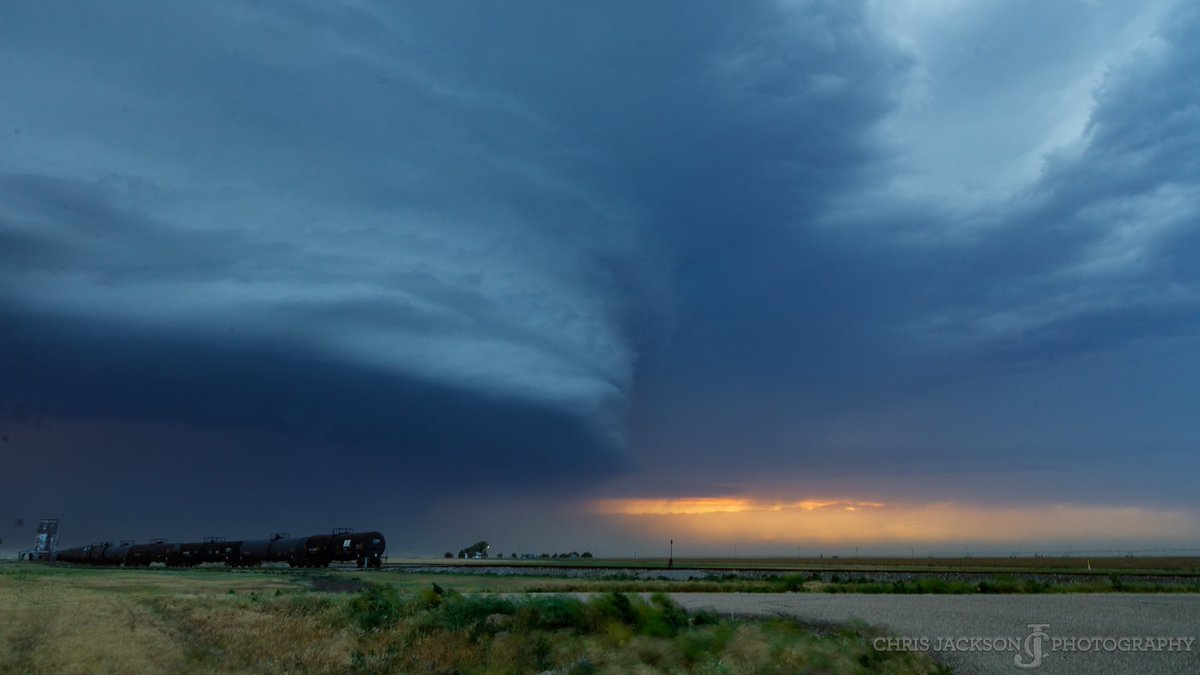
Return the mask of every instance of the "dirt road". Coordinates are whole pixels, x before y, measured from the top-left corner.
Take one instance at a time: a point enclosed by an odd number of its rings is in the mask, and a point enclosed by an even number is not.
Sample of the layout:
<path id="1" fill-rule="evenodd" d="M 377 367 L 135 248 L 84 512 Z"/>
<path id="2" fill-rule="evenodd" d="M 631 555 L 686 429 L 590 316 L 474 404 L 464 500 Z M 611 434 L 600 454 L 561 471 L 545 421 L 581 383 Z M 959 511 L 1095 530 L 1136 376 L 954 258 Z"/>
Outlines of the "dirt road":
<path id="1" fill-rule="evenodd" d="M 855 619 L 887 627 L 890 633 L 912 641 L 880 642 L 880 648 L 925 648 L 960 673 L 1011 675 L 1024 672 L 1045 675 L 1152 673 L 1200 675 L 1200 594 L 882 595 L 805 593 L 787 594 L 728 594 L 682 593 L 673 595 L 683 607 L 743 615 L 784 615 L 815 623 L 840 623 Z"/>

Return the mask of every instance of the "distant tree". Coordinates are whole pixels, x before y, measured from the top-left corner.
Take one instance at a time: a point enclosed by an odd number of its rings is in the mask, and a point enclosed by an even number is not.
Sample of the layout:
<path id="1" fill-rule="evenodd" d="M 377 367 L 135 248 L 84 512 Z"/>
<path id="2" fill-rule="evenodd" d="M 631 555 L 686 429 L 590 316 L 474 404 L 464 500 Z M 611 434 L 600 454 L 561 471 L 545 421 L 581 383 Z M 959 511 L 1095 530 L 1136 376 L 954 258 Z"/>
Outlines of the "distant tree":
<path id="1" fill-rule="evenodd" d="M 518 558 L 518 554 L 515 552 L 511 554 L 511 558 L 516 559 Z"/>
<path id="2" fill-rule="evenodd" d="M 581 558 L 593 558 L 593 554 L 587 551 L 586 551 L 581 554 Z"/>
<path id="3" fill-rule="evenodd" d="M 449 559 L 455 558 L 454 557 L 454 555 L 450 552 L 445 552 L 444 554 L 444 558 Z"/>
<path id="4" fill-rule="evenodd" d="M 459 558 L 474 558 L 477 553 L 482 557 L 486 558 L 489 545 L 487 541 L 480 541 L 460 551 Z"/>

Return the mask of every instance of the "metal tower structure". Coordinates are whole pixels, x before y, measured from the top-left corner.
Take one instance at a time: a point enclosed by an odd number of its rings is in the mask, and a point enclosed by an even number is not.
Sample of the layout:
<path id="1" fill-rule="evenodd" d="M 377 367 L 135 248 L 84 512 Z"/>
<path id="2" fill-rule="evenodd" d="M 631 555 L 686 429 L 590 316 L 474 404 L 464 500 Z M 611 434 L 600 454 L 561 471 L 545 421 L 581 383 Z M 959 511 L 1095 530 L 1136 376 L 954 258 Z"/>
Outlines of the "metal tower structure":
<path id="1" fill-rule="evenodd" d="M 52 559 L 58 547 L 58 533 L 59 519 L 42 519 L 39 524 L 33 548 L 19 553 L 19 559 L 37 560 L 43 561 Z"/>

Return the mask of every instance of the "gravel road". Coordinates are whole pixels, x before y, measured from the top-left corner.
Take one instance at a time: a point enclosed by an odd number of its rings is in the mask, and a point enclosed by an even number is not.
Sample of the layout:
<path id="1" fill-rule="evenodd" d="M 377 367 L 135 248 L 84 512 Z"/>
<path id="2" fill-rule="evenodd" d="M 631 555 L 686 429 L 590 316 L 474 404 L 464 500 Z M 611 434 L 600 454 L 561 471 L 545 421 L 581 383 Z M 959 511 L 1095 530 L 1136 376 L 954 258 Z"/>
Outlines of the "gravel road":
<path id="1" fill-rule="evenodd" d="M 1024 672 L 1045 675 L 1152 673 L 1200 675 L 1200 594 L 890 595 L 803 593 L 788 594 L 680 593 L 673 596 L 682 607 L 743 615 L 784 615 L 815 623 L 842 623 L 856 618 L 887 629 L 893 635 L 915 639 L 917 647 L 926 646 L 958 673 L 1011 675 Z M 1157 638 L 1178 638 L 1175 643 L 1160 644 Z M 1042 657 L 1038 662 L 1035 651 L 1040 640 Z M 902 648 L 906 645 L 883 643 L 882 647 Z M 1015 658 L 1032 667 L 1017 667 Z M 1074 637 L 1075 651 L 1067 651 Z M 1030 636 L 1040 625 L 1041 633 Z M 988 638 L 972 643 L 970 638 Z"/>

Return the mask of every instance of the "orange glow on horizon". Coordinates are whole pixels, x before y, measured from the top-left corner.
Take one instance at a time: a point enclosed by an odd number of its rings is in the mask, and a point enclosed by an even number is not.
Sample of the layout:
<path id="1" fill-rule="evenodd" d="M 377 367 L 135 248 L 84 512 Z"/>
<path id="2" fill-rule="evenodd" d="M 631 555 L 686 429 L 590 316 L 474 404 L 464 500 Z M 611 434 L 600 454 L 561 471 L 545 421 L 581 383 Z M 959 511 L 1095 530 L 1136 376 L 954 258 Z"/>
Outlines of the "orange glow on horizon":
<path id="1" fill-rule="evenodd" d="M 650 499 L 623 499 L 601 500 L 594 503 L 594 510 L 600 513 L 637 516 L 642 515 L 675 515 L 729 513 L 756 511 L 780 512 L 798 509 L 808 511 L 838 507 L 851 511 L 863 508 L 882 508 L 883 503 L 851 500 L 830 500 L 810 499 L 794 502 L 763 502 L 746 498 L 718 497 L 714 498 Z"/>
<path id="2" fill-rule="evenodd" d="M 763 501 L 739 496 L 669 499 L 608 499 L 593 503 L 593 511 L 615 519 L 647 534 L 672 534 L 715 543 L 726 541 L 810 541 L 834 544 L 852 542 L 893 543 L 931 543 L 955 541 L 986 541 L 1000 543 L 1055 540 L 1068 541 L 1104 539 L 1118 540 L 1193 539 L 1200 536 L 1200 515 L 1193 511 L 1130 506 L 1104 506 L 1061 504 L 998 506 L 952 503 L 911 504 L 841 499 L 808 499 L 790 502 Z"/>

